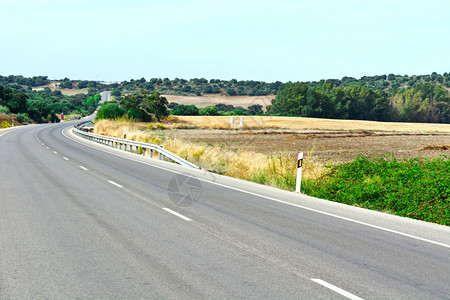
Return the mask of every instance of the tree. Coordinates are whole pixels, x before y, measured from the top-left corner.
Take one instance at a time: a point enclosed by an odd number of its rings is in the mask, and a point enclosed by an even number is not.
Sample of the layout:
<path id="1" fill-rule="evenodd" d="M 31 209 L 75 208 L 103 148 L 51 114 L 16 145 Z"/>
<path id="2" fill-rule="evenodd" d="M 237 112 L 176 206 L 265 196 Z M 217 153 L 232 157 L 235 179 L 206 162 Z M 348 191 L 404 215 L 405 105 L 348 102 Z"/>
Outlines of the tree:
<path id="1" fill-rule="evenodd" d="M 194 105 L 185 105 L 181 104 L 177 106 L 171 111 L 172 116 L 173 115 L 178 115 L 191 116 L 195 116 L 199 115 L 199 109 Z"/>
<path id="2" fill-rule="evenodd" d="M 121 95 L 121 90 L 118 88 L 114 88 L 111 93 L 112 96 L 116 97 L 120 97 Z"/>
<path id="3" fill-rule="evenodd" d="M 7 89 L 7 93 L 6 97 L 7 101 L 6 104 L 9 108 L 12 113 L 27 112 L 27 100 L 28 98 L 26 94 L 20 91 L 13 89 Z"/>
<path id="4" fill-rule="evenodd" d="M 262 107 L 264 106 L 257 104 L 255 104 L 248 107 L 248 112 L 252 115 L 260 115 L 264 114 Z"/>
<path id="5" fill-rule="evenodd" d="M 29 100 L 27 103 L 31 118 L 37 122 L 41 123 L 45 121 L 44 118 L 46 118 L 51 112 L 51 110 L 49 106 L 45 101 L 39 100 Z"/>
<path id="6" fill-rule="evenodd" d="M 118 105 L 115 101 L 106 101 L 108 102 L 104 102 L 97 112 L 96 119 L 96 120 L 103 119 L 114 119 L 122 116 L 125 114 L 125 110 Z"/>
<path id="7" fill-rule="evenodd" d="M 236 108 L 232 105 L 228 105 L 220 103 L 216 105 L 215 105 L 218 111 L 227 112 L 234 110 Z"/>
<path id="8" fill-rule="evenodd" d="M 191 86 L 188 85 L 184 86 L 181 90 L 182 92 L 189 93 L 191 92 Z"/>
<path id="9" fill-rule="evenodd" d="M 212 92 L 213 94 L 217 94 L 221 93 L 221 92 L 220 88 L 216 85 L 215 85 L 213 86 L 212 87 Z"/>
<path id="10" fill-rule="evenodd" d="M 203 93 L 209 93 L 207 94 L 212 93 L 213 93 L 213 91 L 212 86 L 208 84 L 209 85 L 205 85 L 203 88 Z"/>
<path id="11" fill-rule="evenodd" d="M 139 109 L 152 118 L 155 118 L 159 123 L 162 116 L 168 116 L 167 108 L 168 102 L 166 98 L 161 96 L 159 92 L 155 91 L 150 94 L 150 91 L 142 89 L 137 93 L 126 95 L 119 104 L 126 110 L 135 109 Z"/>
<path id="12" fill-rule="evenodd" d="M 64 81 L 60 83 L 59 86 L 60 88 L 71 89 L 73 88 L 73 83 L 70 81 Z"/>
<path id="13" fill-rule="evenodd" d="M 199 115 L 204 116 L 217 116 L 221 114 L 216 106 L 207 106 L 209 107 L 201 108 L 199 110 Z"/>
<path id="14" fill-rule="evenodd" d="M 232 96 L 236 96 L 236 92 L 234 88 L 228 88 L 226 91 L 227 95 Z"/>
<path id="15" fill-rule="evenodd" d="M 297 82 L 297 83 L 288 82 L 288 83 L 281 85 L 278 93 L 275 99 L 272 100 L 271 113 L 276 115 L 299 116 L 306 116 L 302 114 L 302 110 L 308 109 L 302 107 L 307 105 L 305 101 L 308 88 L 308 86 L 304 83 Z"/>

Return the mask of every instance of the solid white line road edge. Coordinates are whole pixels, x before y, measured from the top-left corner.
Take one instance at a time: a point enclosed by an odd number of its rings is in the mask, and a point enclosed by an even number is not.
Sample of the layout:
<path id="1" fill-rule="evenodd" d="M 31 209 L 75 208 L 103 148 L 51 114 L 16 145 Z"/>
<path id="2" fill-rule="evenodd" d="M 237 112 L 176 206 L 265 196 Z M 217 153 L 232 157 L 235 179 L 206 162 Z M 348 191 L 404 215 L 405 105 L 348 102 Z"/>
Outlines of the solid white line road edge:
<path id="1" fill-rule="evenodd" d="M 313 281 L 335 292 L 341 294 L 341 295 L 353 300 L 363 300 L 363 298 L 361 298 L 353 294 L 342 289 L 327 282 L 320 279 L 310 279 Z"/>
<path id="2" fill-rule="evenodd" d="M 8 128 L 9 129 L 5 132 L 1 134 L 0 133 L 0 137 L 1 137 L 16 130 L 17 129 L 24 128 L 21 126 L 19 127 L 14 127 L 10 129 Z"/>
<path id="3" fill-rule="evenodd" d="M 164 210 L 182 219 L 186 221 L 191 221 L 193 220 L 189 218 L 174 211 L 168 208 L 161 208 Z"/>
<path id="4" fill-rule="evenodd" d="M 297 204 L 262 195 L 226 185 L 219 183 L 200 178 L 196 178 L 199 180 L 211 184 L 227 188 L 244 193 L 266 199 L 272 201 L 295 207 L 303 209 L 325 215 L 358 224 L 380 230 L 388 232 L 410 238 L 424 242 L 444 247 L 450 249 L 450 244 L 447 244 L 423 238 L 406 233 L 375 225 L 360 221 L 330 213 L 307 207 Z M 83 145 L 112 155 L 131 160 L 137 162 L 146 164 L 153 167 L 177 174 L 183 175 L 187 175 L 185 173 L 179 172 L 166 168 L 149 163 L 143 162 L 139 160 L 126 157 L 83 143 L 80 142 L 68 136 L 64 133 L 65 127 L 62 131 L 62 134 L 67 138 L 73 141 Z"/>
<path id="5" fill-rule="evenodd" d="M 78 166 L 85 171 L 89 171 L 88 170 L 87 168 L 83 166 Z"/>

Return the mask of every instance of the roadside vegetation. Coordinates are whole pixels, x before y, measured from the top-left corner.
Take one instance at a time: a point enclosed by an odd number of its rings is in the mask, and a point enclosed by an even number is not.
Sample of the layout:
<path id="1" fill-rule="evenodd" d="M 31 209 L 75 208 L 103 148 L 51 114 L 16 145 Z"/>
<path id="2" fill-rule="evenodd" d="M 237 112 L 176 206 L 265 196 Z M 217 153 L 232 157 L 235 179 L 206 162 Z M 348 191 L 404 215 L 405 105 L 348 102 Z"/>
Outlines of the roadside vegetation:
<path id="1" fill-rule="evenodd" d="M 94 132 L 98 134 L 123 138 L 124 134 L 131 140 L 162 145 L 166 149 L 189 161 L 198 165 L 204 169 L 215 173 L 256 182 L 276 187 L 287 190 L 295 190 L 296 170 L 295 164 L 291 163 L 296 160 L 291 154 L 280 152 L 273 155 L 267 155 L 250 151 L 239 151 L 226 148 L 222 146 L 203 143 L 191 143 L 179 139 L 164 136 L 164 133 L 174 129 L 169 129 L 168 126 L 158 123 L 135 122 L 124 118 L 113 120 L 100 120 L 96 122 Z M 324 164 L 314 160 L 313 155 L 309 155 L 304 163 L 305 167 L 304 178 L 315 178 L 320 174 Z"/>
<path id="2" fill-rule="evenodd" d="M 5 87 L 0 84 L 0 114 L 13 115 L 17 117 L 17 121 L 21 123 L 28 122 L 44 123 L 53 122 L 59 122 L 60 120 L 57 114 L 74 115 L 89 115 L 97 108 L 100 98 L 100 94 L 79 94 L 71 96 L 64 95 L 59 91 L 53 91 L 47 87 L 40 90 L 25 89 L 21 87 L 17 90 L 13 85 L 9 87 Z"/>
<path id="3" fill-rule="evenodd" d="M 313 143 L 305 156 L 303 168 L 302 192 L 308 195 L 356 206 L 450 226 L 450 161 L 447 157 L 396 159 L 393 155 L 377 156 L 360 156 L 351 161 L 343 163 L 336 161 L 323 162 L 315 158 L 315 147 Z M 100 120 L 96 122 L 95 133 L 122 138 L 125 131 L 128 139 L 161 145 L 166 149 L 212 172 L 263 184 L 290 191 L 295 191 L 296 171 L 296 157 L 292 153 L 280 152 L 269 155 L 227 146 L 222 143 L 200 143 L 190 142 L 172 137 L 169 131 L 178 130 L 176 126 L 158 123 L 136 122 L 124 118 L 115 120 Z M 176 119 L 169 117 L 175 123 Z"/>
<path id="4" fill-rule="evenodd" d="M 361 156 L 348 163 L 330 166 L 318 177 L 314 179 L 306 178 L 303 184 L 305 194 L 317 197 L 360 207 L 381 211 L 425 221 L 450 226 L 450 160 L 446 157 L 432 159 L 414 158 L 407 160 L 398 160 L 390 154 L 383 157 L 373 157 Z"/>

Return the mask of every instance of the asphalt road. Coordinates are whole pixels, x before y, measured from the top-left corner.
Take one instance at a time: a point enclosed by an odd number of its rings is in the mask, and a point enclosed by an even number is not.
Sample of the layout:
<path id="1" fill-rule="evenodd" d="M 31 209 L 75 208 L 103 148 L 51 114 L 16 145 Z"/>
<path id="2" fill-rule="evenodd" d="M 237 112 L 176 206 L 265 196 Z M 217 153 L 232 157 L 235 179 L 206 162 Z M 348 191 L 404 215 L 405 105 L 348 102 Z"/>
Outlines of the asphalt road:
<path id="1" fill-rule="evenodd" d="M 124 298 L 128 299 L 169 298 L 200 299 L 204 298 L 309 299 L 450 299 L 450 229 L 446 227 L 397 217 L 294 194 L 126 153 L 82 141 L 71 133 L 71 122 L 59 124 L 30 126 L 11 130 L 0 130 L 0 299 L 97 299 Z"/>

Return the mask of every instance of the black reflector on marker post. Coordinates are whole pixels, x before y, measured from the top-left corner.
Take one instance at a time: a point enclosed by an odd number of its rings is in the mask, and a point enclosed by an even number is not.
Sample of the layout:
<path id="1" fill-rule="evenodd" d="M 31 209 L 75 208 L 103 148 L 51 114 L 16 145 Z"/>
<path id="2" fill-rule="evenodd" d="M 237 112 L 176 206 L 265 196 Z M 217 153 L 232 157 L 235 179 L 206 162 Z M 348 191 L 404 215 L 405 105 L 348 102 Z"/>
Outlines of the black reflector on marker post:
<path id="1" fill-rule="evenodd" d="M 301 185 L 302 170 L 303 162 L 303 152 L 302 152 L 298 154 L 297 172 L 296 190 L 297 193 L 300 193 Z"/>

